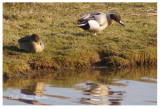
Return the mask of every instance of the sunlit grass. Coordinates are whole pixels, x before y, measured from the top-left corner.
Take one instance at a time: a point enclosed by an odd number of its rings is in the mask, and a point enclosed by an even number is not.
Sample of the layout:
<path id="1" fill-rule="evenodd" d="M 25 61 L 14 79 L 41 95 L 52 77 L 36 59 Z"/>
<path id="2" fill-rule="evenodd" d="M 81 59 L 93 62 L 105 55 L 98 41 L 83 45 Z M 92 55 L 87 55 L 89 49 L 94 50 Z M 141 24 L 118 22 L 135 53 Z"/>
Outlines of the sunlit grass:
<path id="1" fill-rule="evenodd" d="M 152 65 L 156 65 L 157 61 L 157 3 L 3 3 L 3 72 L 11 76 L 15 75 L 20 72 L 22 73 L 31 72 L 34 70 L 49 70 L 50 68 L 54 69 L 75 68 L 91 67 L 93 64 L 98 63 L 101 65 L 116 67 Z M 127 25 L 124 27 L 115 22 L 101 33 L 96 36 L 92 34 L 77 27 L 77 20 L 82 14 L 87 13 L 91 11 L 97 11 L 102 11 L 107 13 L 112 12 L 117 12 L 122 16 L 122 21 Z M 43 41 L 45 45 L 45 50 L 41 53 L 36 54 L 23 52 L 19 49 L 18 43 L 18 39 L 26 35 L 30 35 L 34 33 L 38 34 Z"/>

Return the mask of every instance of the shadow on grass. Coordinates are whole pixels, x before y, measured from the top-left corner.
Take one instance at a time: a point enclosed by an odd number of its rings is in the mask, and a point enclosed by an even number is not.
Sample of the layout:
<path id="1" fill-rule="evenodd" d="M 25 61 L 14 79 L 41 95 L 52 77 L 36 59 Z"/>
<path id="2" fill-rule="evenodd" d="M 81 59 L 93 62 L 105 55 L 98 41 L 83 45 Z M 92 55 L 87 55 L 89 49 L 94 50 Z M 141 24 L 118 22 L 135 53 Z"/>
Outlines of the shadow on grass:
<path id="1" fill-rule="evenodd" d="M 15 46 L 3 46 L 3 51 L 9 50 L 10 51 L 22 52 L 26 52 L 27 54 L 27 52 L 20 49 Z M 13 55 L 11 54 L 13 53 L 9 52 L 10 55 Z"/>
<path id="2" fill-rule="evenodd" d="M 88 34 L 78 33 L 71 33 L 72 35 L 77 36 L 83 37 L 88 36 Z"/>
<path id="3" fill-rule="evenodd" d="M 99 55 L 100 61 L 93 63 L 93 66 L 98 67 L 107 67 L 105 66 L 110 67 L 114 66 L 113 65 L 113 63 L 110 63 L 108 58 L 107 60 L 106 57 L 113 56 L 117 54 L 111 53 L 106 53 L 102 51 L 103 52 L 99 52 Z"/>
<path id="4" fill-rule="evenodd" d="M 51 36 L 55 36 L 57 34 L 53 33 L 48 34 L 43 36 L 49 36 L 47 37 Z"/>
<path id="5" fill-rule="evenodd" d="M 67 35 L 71 35 L 79 37 L 84 37 L 89 35 L 90 34 L 82 33 L 72 33 L 69 31 L 65 31 L 60 33 Z"/>

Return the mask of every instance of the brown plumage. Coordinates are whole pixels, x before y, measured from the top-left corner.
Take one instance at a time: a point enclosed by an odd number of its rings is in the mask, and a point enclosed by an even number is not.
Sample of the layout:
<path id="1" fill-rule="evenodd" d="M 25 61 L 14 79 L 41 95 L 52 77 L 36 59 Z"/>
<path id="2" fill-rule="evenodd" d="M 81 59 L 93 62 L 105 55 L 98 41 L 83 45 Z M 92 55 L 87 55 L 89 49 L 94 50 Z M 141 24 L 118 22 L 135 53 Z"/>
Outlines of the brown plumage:
<path id="1" fill-rule="evenodd" d="M 37 34 L 33 34 L 30 36 L 26 36 L 18 40 L 19 45 L 21 49 L 25 51 L 30 52 L 36 53 L 41 52 L 44 50 L 44 44 Z"/>

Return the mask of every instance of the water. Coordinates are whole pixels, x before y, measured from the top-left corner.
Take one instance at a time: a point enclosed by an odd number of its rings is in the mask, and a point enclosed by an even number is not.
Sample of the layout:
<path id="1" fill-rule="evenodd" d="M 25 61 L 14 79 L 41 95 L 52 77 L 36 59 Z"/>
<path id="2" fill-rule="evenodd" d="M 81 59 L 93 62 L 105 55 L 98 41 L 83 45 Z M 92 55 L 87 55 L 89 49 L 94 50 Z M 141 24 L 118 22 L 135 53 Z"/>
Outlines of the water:
<path id="1" fill-rule="evenodd" d="M 135 69 L 123 69 L 119 70 L 111 69 L 97 69 L 93 70 L 73 71 L 68 71 L 58 72 L 31 77 L 19 79 L 11 80 L 4 81 L 3 86 L 3 104 L 6 105 L 157 105 L 157 71 L 155 68 L 149 69 L 151 68 L 137 68 Z"/>

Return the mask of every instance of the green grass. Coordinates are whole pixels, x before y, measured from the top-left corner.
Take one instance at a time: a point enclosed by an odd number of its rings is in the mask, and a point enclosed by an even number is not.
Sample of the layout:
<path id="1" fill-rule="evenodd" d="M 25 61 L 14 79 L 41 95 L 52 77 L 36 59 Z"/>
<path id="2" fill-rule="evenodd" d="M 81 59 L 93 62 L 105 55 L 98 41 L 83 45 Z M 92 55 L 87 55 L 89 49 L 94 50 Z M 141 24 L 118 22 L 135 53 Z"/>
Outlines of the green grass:
<path id="1" fill-rule="evenodd" d="M 116 67 L 127 67 L 149 65 L 157 65 L 157 3 L 3 3 L 3 72 L 9 77 L 13 77 L 21 74 L 25 74 L 30 73 L 36 70 L 37 71 L 45 70 L 47 71 L 61 69 L 78 69 L 86 67 L 90 67 L 94 65 L 102 65 Z M 107 13 L 112 12 L 117 12 L 122 16 L 122 21 L 127 25 L 124 27 L 115 22 L 110 26 L 96 36 L 92 34 L 77 27 L 77 19 L 82 15 L 91 11 L 102 11 Z M 23 52 L 19 49 L 18 39 L 27 35 L 32 35 L 33 33 L 38 34 L 45 44 L 45 50 L 41 53 L 36 54 Z"/>

